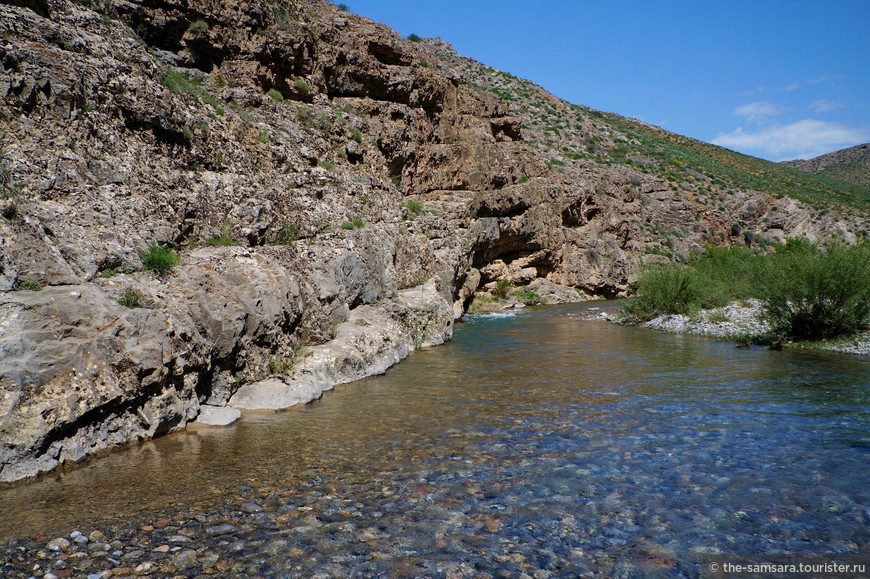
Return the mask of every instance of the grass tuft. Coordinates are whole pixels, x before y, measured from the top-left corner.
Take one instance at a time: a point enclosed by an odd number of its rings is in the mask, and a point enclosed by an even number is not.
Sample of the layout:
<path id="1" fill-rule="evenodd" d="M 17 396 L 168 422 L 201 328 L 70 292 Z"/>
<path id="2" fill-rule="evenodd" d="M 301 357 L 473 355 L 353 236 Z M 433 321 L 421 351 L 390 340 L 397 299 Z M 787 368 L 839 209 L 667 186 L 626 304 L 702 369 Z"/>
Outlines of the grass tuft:
<path id="1" fill-rule="evenodd" d="M 152 244 L 139 251 L 139 255 L 144 267 L 162 277 L 171 273 L 174 268 L 179 264 L 179 259 L 176 253 L 172 250 L 162 245 L 156 244 Z"/>

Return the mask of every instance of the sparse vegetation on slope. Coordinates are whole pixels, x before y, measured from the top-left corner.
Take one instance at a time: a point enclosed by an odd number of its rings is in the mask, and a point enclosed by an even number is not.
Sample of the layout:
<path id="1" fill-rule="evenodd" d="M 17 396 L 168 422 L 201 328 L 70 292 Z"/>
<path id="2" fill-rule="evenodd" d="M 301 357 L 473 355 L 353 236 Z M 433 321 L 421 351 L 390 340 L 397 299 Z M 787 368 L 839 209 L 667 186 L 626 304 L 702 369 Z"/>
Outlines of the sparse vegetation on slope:
<path id="1" fill-rule="evenodd" d="M 819 208 L 835 205 L 843 205 L 864 211 L 870 206 L 870 188 L 837 181 L 824 176 L 814 175 L 689 138 L 610 113 L 604 113 L 586 109 L 587 113 L 605 120 L 632 141 L 633 147 L 615 147 L 605 154 L 611 161 L 632 166 L 678 184 L 693 185 L 712 194 L 717 188 L 727 190 L 753 190 L 768 193 L 774 197 L 789 196 Z"/>
<path id="2" fill-rule="evenodd" d="M 814 176 L 784 164 L 773 163 L 673 133 L 652 125 L 618 115 L 560 101 L 536 85 L 505 72 L 459 57 L 458 61 L 468 70 L 471 85 L 501 97 L 509 104 L 512 112 L 523 119 L 523 132 L 532 147 L 555 154 L 550 163 L 556 167 L 572 162 L 596 166 L 622 166 L 663 179 L 697 197 L 699 201 L 714 207 L 728 205 L 728 197 L 738 191 L 759 191 L 777 198 L 787 196 L 797 199 L 823 211 L 840 208 L 850 212 L 858 211 L 866 215 L 870 206 L 870 183 L 844 178 L 843 172 L 850 172 L 854 167 L 844 165 L 841 173 L 833 167 Z M 453 59 L 451 55 L 442 53 L 442 58 Z M 867 175 L 859 169 L 853 173 Z"/>
<path id="3" fill-rule="evenodd" d="M 824 177 L 866 188 L 870 188 L 870 143 L 844 149 L 806 160 L 786 161 L 781 164 Z"/>

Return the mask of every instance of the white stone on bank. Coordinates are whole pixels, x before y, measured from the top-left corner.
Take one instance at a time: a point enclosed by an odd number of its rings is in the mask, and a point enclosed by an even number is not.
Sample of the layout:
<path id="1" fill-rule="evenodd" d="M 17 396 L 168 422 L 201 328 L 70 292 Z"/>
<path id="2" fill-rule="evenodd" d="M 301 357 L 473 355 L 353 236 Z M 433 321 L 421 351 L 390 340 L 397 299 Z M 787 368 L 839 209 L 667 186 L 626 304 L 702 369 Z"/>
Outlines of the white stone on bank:
<path id="1" fill-rule="evenodd" d="M 222 407 L 202 405 L 198 416 L 192 425 L 213 426 L 228 426 L 234 424 L 240 419 L 241 413 L 238 409 L 229 407 Z"/>

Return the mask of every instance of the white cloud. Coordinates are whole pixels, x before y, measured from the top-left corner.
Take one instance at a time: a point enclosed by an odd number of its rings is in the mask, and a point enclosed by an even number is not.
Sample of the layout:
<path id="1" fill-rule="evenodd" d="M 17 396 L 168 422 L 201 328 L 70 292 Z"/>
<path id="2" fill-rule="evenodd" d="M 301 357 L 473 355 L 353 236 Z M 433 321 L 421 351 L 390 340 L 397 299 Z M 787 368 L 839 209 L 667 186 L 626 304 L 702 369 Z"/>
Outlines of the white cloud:
<path id="1" fill-rule="evenodd" d="M 730 133 L 718 135 L 711 143 L 776 161 L 800 158 L 806 159 L 839 149 L 870 141 L 870 128 L 856 129 L 841 124 L 810 119 L 806 119 L 785 125 L 766 127 L 753 133 L 740 128 Z"/>
<path id="2" fill-rule="evenodd" d="M 824 113 L 832 111 L 843 107 L 841 104 L 837 102 L 824 99 L 819 99 L 810 104 L 809 108 L 817 113 Z"/>
<path id="3" fill-rule="evenodd" d="M 783 109 L 777 105 L 767 102 L 753 102 L 748 104 L 740 106 L 734 109 L 733 114 L 744 117 L 751 122 L 757 122 L 769 117 L 777 116 L 783 112 Z"/>

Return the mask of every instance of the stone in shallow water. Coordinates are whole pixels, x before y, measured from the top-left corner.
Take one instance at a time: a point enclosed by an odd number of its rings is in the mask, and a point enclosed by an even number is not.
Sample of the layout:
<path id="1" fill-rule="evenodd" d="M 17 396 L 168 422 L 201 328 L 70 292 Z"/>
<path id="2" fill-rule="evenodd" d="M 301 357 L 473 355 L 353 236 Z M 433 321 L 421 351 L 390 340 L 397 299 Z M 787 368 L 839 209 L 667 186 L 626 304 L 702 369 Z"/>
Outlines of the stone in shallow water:
<path id="1" fill-rule="evenodd" d="M 255 502 L 251 501 L 245 503 L 241 506 L 241 510 L 248 513 L 259 513 L 264 511 L 264 508 L 259 504 Z"/>
<path id="2" fill-rule="evenodd" d="M 177 554 L 173 560 L 173 562 L 178 569 L 187 569 L 195 566 L 198 564 L 198 560 L 196 551 L 190 550 L 184 550 Z"/>
<path id="3" fill-rule="evenodd" d="M 58 538 L 51 541 L 47 544 L 48 549 L 52 551 L 62 551 L 67 550 L 70 546 L 70 541 L 64 538 Z"/>
<path id="4" fill-rule="evenodd" d="M 209 535 L 214 536 L 226 534 L 236 531 L 236 527 L 228 523 L 217 525 L 206 529 L 206 534 Z"/>
<path id="5" fill-rule="evenodd" d="M 204 405 L 200 407 L 200 412 L 194 424 L 208 426 L 228 426 L 233 424 L 239 420 L 241 413 L 238 409 L 229 407 L 220 407 Z"/>
<path id="6" fill-rule="evenodd" d="M 332 384 L 321 384 L 319 380 L 301 381 L 296 384 L 290 385 L 279 379 L 272 378 L 257 382 L 243 385 L 231 399 L 230 403 L 233 407 L 249 410 L 274 410 L 286 408 L 299 404 L 304 404 L 320 397 L 323 390 L 329 388 Z"/>

